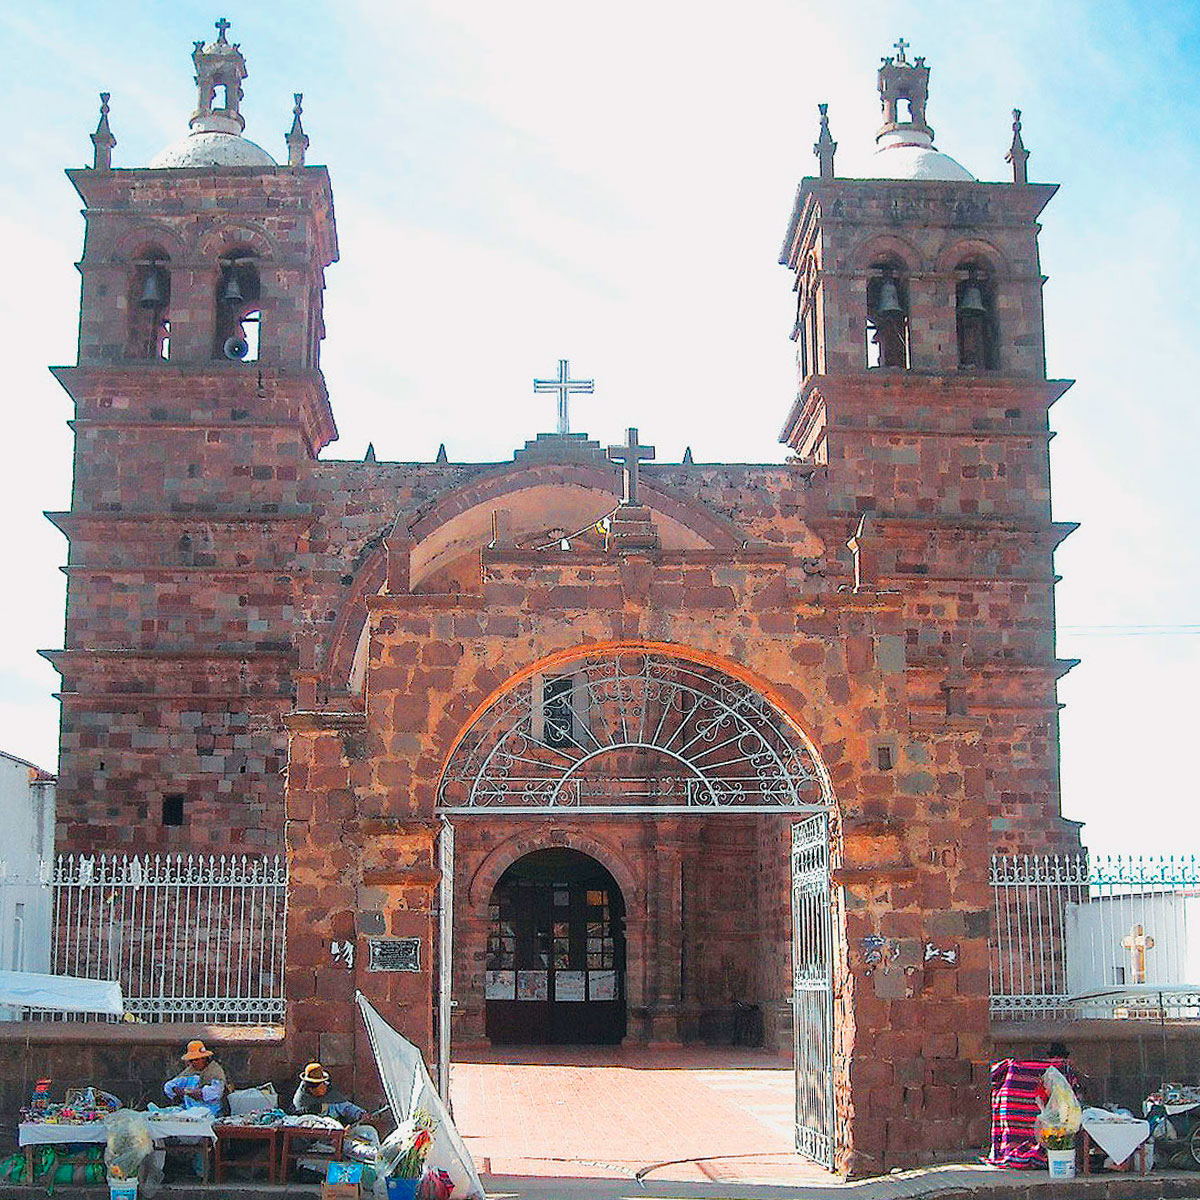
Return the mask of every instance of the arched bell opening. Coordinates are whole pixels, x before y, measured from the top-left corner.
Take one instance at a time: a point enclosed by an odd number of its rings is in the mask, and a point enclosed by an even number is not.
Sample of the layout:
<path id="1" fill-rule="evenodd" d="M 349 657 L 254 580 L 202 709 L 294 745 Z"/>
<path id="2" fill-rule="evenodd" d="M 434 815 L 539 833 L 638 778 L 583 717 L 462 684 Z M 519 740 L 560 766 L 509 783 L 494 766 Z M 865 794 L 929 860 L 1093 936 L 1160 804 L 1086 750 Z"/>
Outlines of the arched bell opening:
<path id="1" fill-rule="evenodd" d="M 955 291 L 956 331 L 959 368 L 965 370 L 992 370 L 998 368 L 998 342 L 996 324 L 995 281 L 986 264 L 978 261 L 969 261 L 959 266 Z"/>
<path id="2" fill-rule="evenodd" d="M 259 360 L 261 323 L 261 280 L 253 252 L 247 249 L 233 251 L 221 257 L 215 301 L 216 308 L 214 358 L 254 363 Z"/>
<path id="3" fill-rule="evenodd" d="M 146 361 L 167 361 L 170 355 L 170 321 L 171 287 L 170 258 L 160 246 L 149 246 L 142 249 L 135 257 L 133 270 L 130 275 L 127 302 L 128 322 L 126 357 Z"/>
<path id="4" fill-rule="evenodd" d="M 867 283 L 866 328 L 866 364 L 868 368 L 891 368 L 908 369 L 911 365 L 910 354 L 908 290 L 903 265 L 900 260 L 889 258 L 872 263 Z"/>
<path id="5" fill-rule="evenodd" d="M 485 991 L 485 1033 L 494 1044 L 616 1044 L 626 1034 L 626 971 L 625 898 L 613 875 L 599 861 L 580 851 L 562 846 L 528 853 L 509 866 L 493 888 L 488 900 Z"/>

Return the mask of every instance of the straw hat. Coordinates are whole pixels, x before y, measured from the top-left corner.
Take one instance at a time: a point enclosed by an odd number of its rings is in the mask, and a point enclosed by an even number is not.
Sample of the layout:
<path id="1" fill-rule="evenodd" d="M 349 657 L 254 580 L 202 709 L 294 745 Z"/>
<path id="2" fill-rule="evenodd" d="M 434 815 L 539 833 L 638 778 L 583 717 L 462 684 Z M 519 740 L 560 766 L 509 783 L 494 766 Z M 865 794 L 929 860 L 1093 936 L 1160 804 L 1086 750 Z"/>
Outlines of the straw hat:
<path id="1" fill-rule="evenodd" d="M 332 1078 L 325 1070 L 320 1062 L 310 1062 L 299 1076 L 302 1082 L 313 1085 L 328 1084 Z"/>
<path id="2" fill-rule="evenodd" d="M 207 1049 L 207 1048 L 202 1040 L 193 1040 L 188 1042 L 186 1049 L 181 1058 L 184 1062 L 198 1061 L 204 1059 L 209 1059 L 213 1057 L 213 1052 Z"/>

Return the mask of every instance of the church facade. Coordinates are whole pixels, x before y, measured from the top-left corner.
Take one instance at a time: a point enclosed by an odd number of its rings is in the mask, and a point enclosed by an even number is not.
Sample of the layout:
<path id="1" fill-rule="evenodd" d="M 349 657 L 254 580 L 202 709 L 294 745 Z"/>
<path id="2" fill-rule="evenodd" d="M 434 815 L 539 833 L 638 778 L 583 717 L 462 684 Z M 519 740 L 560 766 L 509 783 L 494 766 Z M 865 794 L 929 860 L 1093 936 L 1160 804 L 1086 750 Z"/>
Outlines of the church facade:
<path id="1" fill-rule="evenodd" d="M 1037 220 L 1055 187 L 1027 182 L 1018 121 L 1010 154 L 1013 182 L 983 184 L 934 146 L 924 112 L 929 69 L 900 50 L 879 72 L 883 112 L 877 178 L 837 178 L 826 116 L 817 145 L 820 173 L 800 184 L 780 260 L 796 279 L 797 393 L 779 406 L 786 464 L 660 464 L 634 431 L 608 450 L 563 424 L 497 463 L 343 461 L 319 456 L 337 434 L 319 360 L 325 271 L 338 257 L 330 178 L 308 163 L 298 96 L 284 164 L 242 136 L 243 56 L 220 23 L 216 41 L 195 44 L 198 99 L 189 134 L 143 168 L 116 168 L 105 98 L 92 167 L 70 171 L 86 218 L 78 365 L 55 370 L 75 405 L 75 481 L 70 511 L 51 516 L 69 539 L 66 645 L 48 653 L 64 679 L 57 841 L 60 851 L 288 853 L 287 1049 L 297 1064 L 318 1057 L 348 1083 L 375 1078 L 353 1006 L 358 989 L 435 1061 L 451 1043 L 766 1040 L 797 1057 L 800 1149 L 844 1171 L 880 1170 L 983 1141 L 987 1116 L 990 854 L 1077 848 L 1078 829 L 1059 812 L 1057 722 L 1053 550 L 1072 527 L 1051 520 L 1048 410 L 1069 384 L 1046 379 Z"/>

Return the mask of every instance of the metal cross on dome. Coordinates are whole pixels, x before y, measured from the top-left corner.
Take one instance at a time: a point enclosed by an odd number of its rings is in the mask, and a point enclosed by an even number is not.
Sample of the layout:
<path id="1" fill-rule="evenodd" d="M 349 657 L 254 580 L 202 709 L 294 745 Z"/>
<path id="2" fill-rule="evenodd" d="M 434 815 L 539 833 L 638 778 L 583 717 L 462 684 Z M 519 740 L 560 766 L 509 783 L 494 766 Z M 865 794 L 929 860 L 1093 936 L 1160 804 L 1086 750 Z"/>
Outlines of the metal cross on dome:
<path id="1" fill-rule="evenodd" d="M 570 380 L 569 360 L 558 360 L 558 375 L 556 379 L 534 379 L 534 393 L 558 392 L 558 434 L 563 437 L 570 433 L 569 422 L 568 400 L 569 394 L 592 394 L 594 390 L 594 380 Z"/>
<path id="2" fill-rule="evenodd" d="M 623 506 L 638 506 L 639 500 L 640 462 L 654 459 L 655 447 L 651 445 L 640 445 L 638 441 L 638 429 L 631 427 L 627 429 L 627 442 L 623 445 L 608 446 L 607 454 L 610 460 L 621 464 L 623 468 Z"/>

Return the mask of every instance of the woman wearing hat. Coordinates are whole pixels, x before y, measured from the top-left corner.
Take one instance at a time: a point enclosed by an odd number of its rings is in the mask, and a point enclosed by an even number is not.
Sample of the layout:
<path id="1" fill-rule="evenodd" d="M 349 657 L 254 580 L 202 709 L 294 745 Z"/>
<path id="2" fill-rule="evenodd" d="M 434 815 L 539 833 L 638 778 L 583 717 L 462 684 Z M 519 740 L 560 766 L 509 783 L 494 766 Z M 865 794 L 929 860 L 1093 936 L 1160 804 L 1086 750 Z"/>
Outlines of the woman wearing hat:
<path id="1" fill-rule="evenodd" d="M 201 1040 L 194 1040 L 189 1042 L 181 1058 L 185 1065 L 184 1071 L 164 1084 L 164 1093 L 171 1099 L 187 1108 L 206 1107 L 216 1116 L 221 1116 L 227 1084 L 225 1072 Z"/>
<path id="2" fill-rule="evenodd" d="M 341 1094 L 331 1089 L 329 1075 L 320 1062 L 311 1062 L 305 1067 L 293 1099 L 293 1111 L 300 1115 L 326 1115 L 334 1117 L 347 1126 L 358 1121 L 365 1115 L 366 1110 L 350 1101 Z"/>

